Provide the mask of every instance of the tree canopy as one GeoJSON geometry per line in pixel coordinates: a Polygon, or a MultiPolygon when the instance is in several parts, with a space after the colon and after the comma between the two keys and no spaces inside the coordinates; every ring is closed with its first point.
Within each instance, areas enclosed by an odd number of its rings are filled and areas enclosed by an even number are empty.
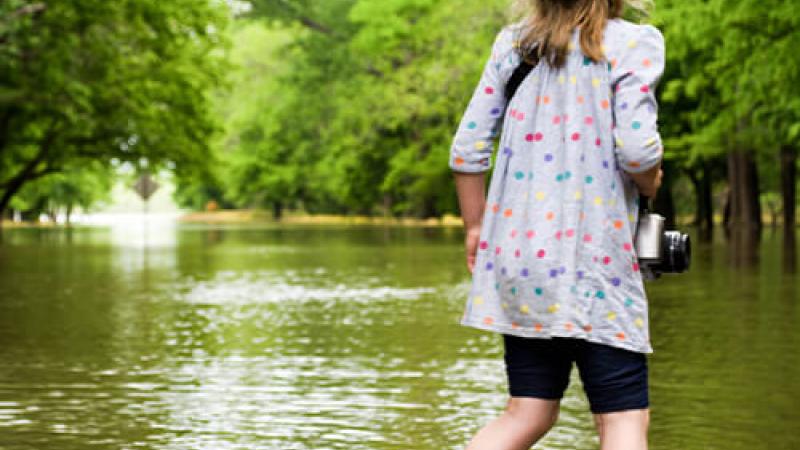
{"type": "Polygon", "coordinates": [[[0,4],[0,211],[6,208],[10,200],[26,183],[86,161],[96,161],[108,165],[116,161],[127,161],[137,165],[166,166],[185,176],[195,169],[203,170],[210,156],[209,139],[216,127],[207,99],[209,89],[218,82],[223,66],[218,49],[223,43],[228,10],[217,2],[138,0],[105,1],[99,0],[65,0],[54,2],[7,0],[0,4]]]}

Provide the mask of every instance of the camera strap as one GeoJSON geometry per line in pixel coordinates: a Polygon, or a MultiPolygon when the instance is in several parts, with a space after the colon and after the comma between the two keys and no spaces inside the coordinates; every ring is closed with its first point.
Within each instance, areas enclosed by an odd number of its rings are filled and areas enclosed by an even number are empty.
{"type": "Polygon", "coordinates": [[[526,78],[539,62],[538,52],[532,50],[528,55],[521,54],[520,59],[520,63],[513,72],[506,85],[505,92],[506,101],[509,103],[524,79],[526,78]]]}
{"type": "Polygon", "coordinates": [[[648,213],[649,211],[653,209],[650,207],[650,197],[645,196],[640,194],[638,203],[639,209],[639,213],[640,215],[648,213]]]}

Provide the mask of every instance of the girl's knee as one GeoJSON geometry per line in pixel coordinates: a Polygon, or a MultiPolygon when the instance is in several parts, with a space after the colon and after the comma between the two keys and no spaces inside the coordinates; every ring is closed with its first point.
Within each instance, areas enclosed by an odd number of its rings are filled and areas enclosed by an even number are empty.
{"type": "Polygon", "coordinates": [[[646,432],[649,426],[650,420],[650,412],[648,407],[644,409],[628,410],[608,413],[594,414],[595,424],[601,435],[605,429],[613,428],[640,429],[646,432]]]}
{"type": "Polygon", "coordinates": [[[548,430],[557,422],[559,411],[559,400],[553,400],[523,397],[510,397],[506,407],[506,413],[512,418],[528,424],[533,424],[540,428],[548,430]]]}

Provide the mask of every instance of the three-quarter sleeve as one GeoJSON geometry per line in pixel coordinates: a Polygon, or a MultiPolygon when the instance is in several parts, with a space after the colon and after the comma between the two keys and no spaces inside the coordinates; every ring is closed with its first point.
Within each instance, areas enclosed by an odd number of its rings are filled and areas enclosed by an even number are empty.
{"type": "Polygon", "coordinates": [[[507,27],[497,34],[494,42],[491,55],[485,65],[481,78],[463,115],[451,145],[449,165],[453,171],[471,173],[485,172],[490,170],[495,138],[501,125],[506,104],[505,93],[505,86],[508,76],[505,62],[512,52],[512,33],[507,27]]]}
{"type": "Polygon", "coordinates": [[[663,37],[659,30],[650,25],[642,25],[626,42],[622,42],[618,60],[612,59],[612,81],[615,149],[617,162],[624,171],[634,173],[646,171],[659,163],[663,155],[663,148],[661,138],[657,128],[657,102],[655,96],[656,86],[663,73],[665,61],[665,47],[663,37]]]}

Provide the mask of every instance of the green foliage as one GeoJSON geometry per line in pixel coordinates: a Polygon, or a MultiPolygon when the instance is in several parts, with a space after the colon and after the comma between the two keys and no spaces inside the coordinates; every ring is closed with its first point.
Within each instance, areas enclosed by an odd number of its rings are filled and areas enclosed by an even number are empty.
{"type": "Polygon", "coordinates": [[[688,151],[679,157],[691,163],[698,156],[716,156],[736,147],[773,151],[781,144],[797,145],[800,116],[800,97],[794,95],[800,82],[800,61],[795,50],[800,43],[799,19],[795,12],[795,3],[783,0],[713,0],[702,2],[679,0],[666,0],[659,3],[656,19],[664,30],[667,42],[668,68],[663,99],[670,113],[662,115],[670,130],[671,143],[688,151]]]}
{"type": "Polygon", "coordinates": [[[61,0],[57,2],[38,2],[11,0],[0,3],[0,182],[0,211],[25,182],[62,171],[86,161],[128,161],[138,164],[145,162],[151,168],[170,167],[183,177],[209,162],[209,139],[215,129],[215,124],[206,93],[218,80],[223,67],[217,50],[225,37],[219,33],[226,21],[227,8],[217,1],[175,0],[166,2],[157,0],[61,0]]]}
{"type": "Polygon", "coordinates": [[[239,72],[232,93],[218,105],[226,118],[225,136],[218,148],[228,162],[223,179],[229,199],[242,206],[301,206],[310,211],[376,213],[387,207],[387,213],[427,216],[456,211],[451,174],[446,164],[449,142],[485,62],[493,37],[505,23],[505,0],[452,2],[425,0],[343,0],[332,2],[263,1],[255,3],[262,22],[243,21],[232,28],[234,47],[232,55],[239,72]]]}
{"type": "Polygon", "coordinates": [[[12,208],[37,216],[41,213],[46,213],[52,217],[59,211],[63,211],[68,217],[78,207],[84,210],[90,210],[97,202],[110,201],[110,193],[113,179],[110,168],[97,161],[93,161],[79,165],[72,164],[65,167],[59,172],[26,184],[11,201],[12,208]]]}

